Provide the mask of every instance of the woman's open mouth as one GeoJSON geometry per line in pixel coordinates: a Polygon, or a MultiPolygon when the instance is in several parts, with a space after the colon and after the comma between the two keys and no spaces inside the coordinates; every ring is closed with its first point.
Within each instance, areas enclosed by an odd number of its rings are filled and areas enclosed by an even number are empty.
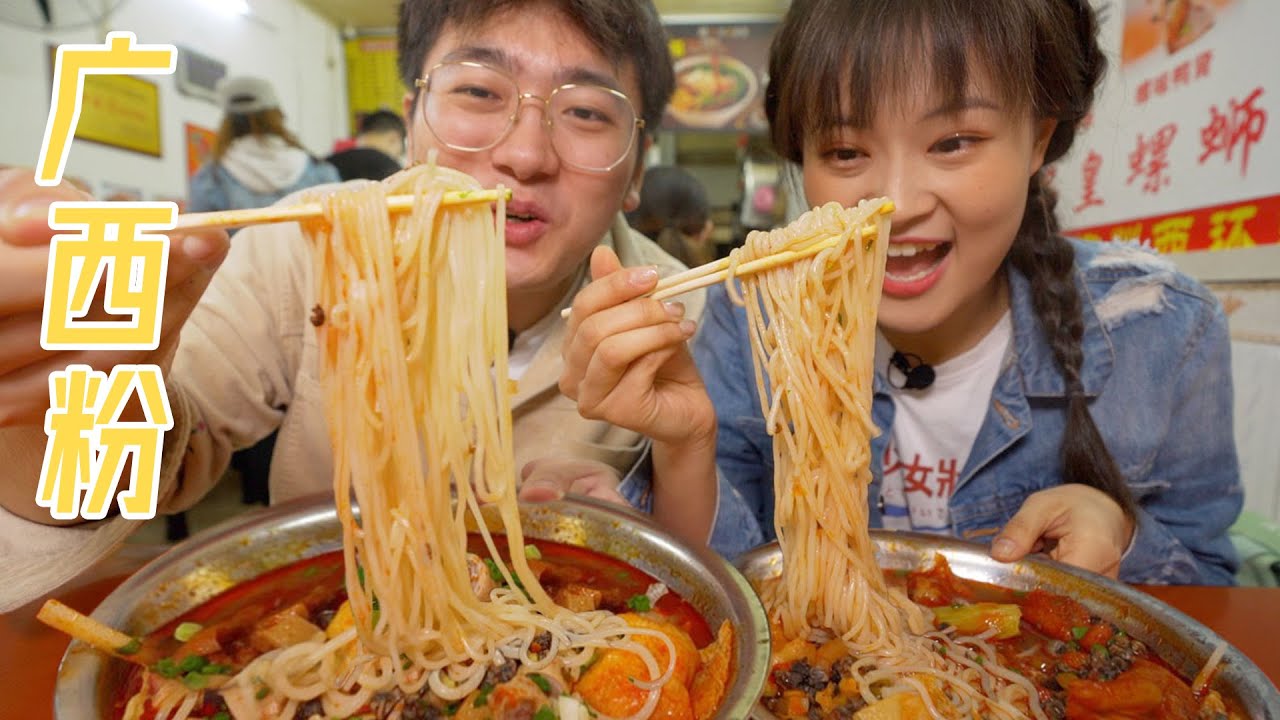
{"type": "Polygon", "coordinates": [[[891,241],[887,253],[886,270],[884,284],[884,293],[897,297],[910,297],[922,294],[930,288],[941,276],[952,247],[952,242],[898,241],[891,241]]]}

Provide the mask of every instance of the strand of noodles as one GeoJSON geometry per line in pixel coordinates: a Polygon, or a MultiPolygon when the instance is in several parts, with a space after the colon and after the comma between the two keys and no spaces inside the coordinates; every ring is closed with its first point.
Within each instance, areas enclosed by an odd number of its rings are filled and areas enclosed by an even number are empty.
{"type": "Polygon", "coordinates": [[[876,432],[870,418],[875,325],[889,237],[889,220],[881,211],[884,199],[846,209],[832,203],[812,211],[785,229],[751,234],[730,259],[729,277],[742,262],[827,237],[839,237],[837,244],[812,259],[738,279],[743,292],[739,295],[730,280],[730,290],[746,308],[759,396],[769,432],[774,436],[776,528],[783,555],[782,580],[762,588],[762,595],[787,637],[839,636],[859,663],[854,675],[867,702],[902,691],[919,695],[933,717],[945,717],[920,678],[935,678],[962,711],[1009,718],[1045,716],[1028,680],[1000,667],[984,637],[957,640],[932,632],[931,616],[899,590],[888,587],[877,564],[868,528],[866,491],[870,481],[870,441],[876,432]],[[861,228],[874,223],[875,237],[863,244],[861,228]],[[983,656],[982,664],[967,657],[971,650],[983,656]],[[934,643],[945,645],[946,654],[934,651],[934,643]]]}
{"type": "MultiPolygon", "coordinates": [[[[346,580],[354,627],[332,638],[303,642],[259,656],[219,689],[235,717],[290,718],[301,703],[319,697],[328,716],[350,717],[379,693],[397,687],[409,696],[427,687],[442,700],[460,700],[479,686],[489,666],[511,657],[536,670],[556,661],[579,673],[598,649],[617,648],[638,654],[652,680],[633,680],[648,696],[632,720],[648,718],[675,669],[675,647],[661,631],[635,628],[608,612],[574,613],[554,604],[528,566],[516,501],[506,337],[505,273],[502,205],[441,208],[443,192],[480,189],[468,176],[429,164],[377,183],[351,184],[340,191],[312,196],[324,209],[324,218],[303,227],[312,240],[315,286],[324,320],[320,332],[321,375],[334,454],[335,501],[343,528],[346,580]],[[471,588],[467,563],[467,529],[478,531],[507,586],[479,599],[471,588]],[[505,563],[481,513],[481,503],[496,508],[511,560],[505,563]],[[384,196],[412,190],[416,200],[411,211],[392,222],[384,196]],[[652,652],[634,640],[640,636],[656,637],[665,645],[669,662],[663,670],[652,652]],[[530,649],[534,637],[543,631],[551,635],[551,649],[535,657],[530,649]]],[[[200,696],[171,681],[162,681],[151,701],[162,717],[187,718],[200,696]]]]}
{"type": "MultiPolygon", "coordinates": [[[[509,400],[493,378],[506,376],[504,353],[495,352],[505,320],[505,304],[492,302],[494,287],[503,282],[502,243],[479,240],[495,233],[489,209],[423,216],[437,208],[441,191],[468,185],[459,174],[455,183],[440,182],[449,172],[435,167],[417,176],[414,191],[428,198],[415,206],[412,226],[400,222],[393,245],[375,239],[390,236],[389,218],[382,208],[351,195],[334,197],[327,205],[330,239],[339,263],[322,263],[317,274],[322,306],[347,300],[347,327],[328,332],[339,352],[326,354],[322,372],[338,382],[329,418],[337,447],[337,495],[346,501],[348,489],[364,509],[357,526],[349,501],[341,504],[352,610],[365,648],[390,658],[411,647],[416,630],[428,627],[440,633],[426,655],[435,672],[448,665],[469,663],[473,670],[463,683],[484,672],[492,642],[516,629],[488,613],[467,582],[465,520],[479,517],[477,498],[514,508],[510,467],[502,467],[503,457],[510,457],[509,400]],[[429,237],[405,243],[413,229],[470,240],[452,246],[429,237]],[[368,342],[387,351],[363,358],[343,357],[368,342]],[[394,246],[411,248],[400,255],[417,272],[397,273],[394,246]],[[343,395],[354,391],[362,394],[355,406],[374,416],[364,423],[343,395]],[[458,306],[476,309],[482,316],[473,319],[455,311],[458,306]],[[406,318],[411,342],[407,359],[402,353],[406,318]],[[443,481],[418,481],[423,473],[443,475],[443,481]],[[428,344],[451,352],[420,351],[428,344]],[[458,421],[425,423],[430,416],[458,421]],[[415,517],[405,508],[427,508],[415,517]],[[354,248],[342,262],[343,246],[354,248]],[[379,600],[375,627],[373,599],[379,600]],[[356,567],[363,567],[363,588],[356,567]]],[[[516,577],[545,612],[553,605],[522,561],[523,541],[511,514],[503,512],[516,577]]],[[[492,551],[496,549],[482,522],[474,522],[492,551]]]]}
{"type": "Polygon", "coordinates": [[[1225,653],[1227,645],[1224,641],[1220,641],[1212,652],[1205,664],[1196,675],[1192,683],[1192,692],[1198,697],[1204,689],[1212,680],[1221,660],[1225,653]]]}
{"type": "Polygon", "coordinates": [[[516,503],[505,331],[504,274],[503,207],[440,207],[443,192],[479,189],[473,179],[430,164],[375,183],[316,198],[324,209],[324,219],[304,228],[312,239],[317,295],[327,318],[320,331],[321,371],[335,456],[335,498],[344,533],[346,580],[355,628],[332,639],[302,643],[260,657],[234,677],[227,689],[228,704],[251,716],[291,711],[301,702],[321,696],[327,715],[347,716],[390,687],[414,694],[425,686],[442,699],[459,699],[478,687],[490,665],[510,656],[536,668],[557,660],[580,668],[598,648],[617,647],[639,654],[654,681],[635,681],[649,696],[635,719],[649,716],[674,669],[675,649],[662,633],[631,627],[607,612],[574,614],[553,603],[528,567],[516,503]],[[508,586],[478,599],[470,587],[467,560],[467,528],[478,531],[508,586]],[[501,561],[496,542],[481,515],[480,504],[495,506],[506,537],[509,563],[501,561]],[[385,209],[385,195],[407,189],[418,199],[410,213],[393,222],[385,209]],[[654,635],[667,644],[670,662],[662,670],[652,653],[632,640],[639,635],[654,635]],[[535,659],[528,649],[536,632],[551,632],[552,650],[535,659]],[[255,697],[262,678],[273,691],[270,700],[255,697]]]}
{"type": "MultiPolygon", "coordinates": [[[[881,612],[862,618],[872,596],[888,594],[881,574],[861,572],[875,566],[873,547],[866,532],[865,489],[869,482],[870,398],[870,370],[874,341],[874,325],[888,240],[889,219],[878,212],[884,201],[865,201],[849,212],[833,202],[813,212],[802,233],[840,237],[838,244],[809,261],[742,278],[756,359],[771,383],[771,398],[761,386],[763,409],[775,443],[776,529],[782,545],[785,571],[779,606],[784,630],[795,638],[814,626],[834,629],[865,646],[874,646],[901,636],[903,613],[881,612]],[[866,254],[848,246],[860,244],[860,228],[873,221],[879,229],[866,254]],[[800,517],[812,519],[812,533],[791,532],[800,517]],[[817,583],[818,577],[835,581],[817,583]]],[[[739,252],[754,258],[784,249],[796,241],[789,228],[765,233],[753,233],[739,252]]],[[[923,615],[917,611],[911,626],[923,632],[923,615]]]]}

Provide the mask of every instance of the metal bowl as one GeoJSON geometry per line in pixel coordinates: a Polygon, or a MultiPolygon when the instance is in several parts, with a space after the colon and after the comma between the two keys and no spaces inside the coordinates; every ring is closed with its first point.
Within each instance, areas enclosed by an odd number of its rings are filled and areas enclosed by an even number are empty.
{"type": "MultiPolygon", "coordinates": [[[[941,552],[957,576],[1017,590],[1040,588],[1076,599],[1094,613],[1113,622],[1125,632],[1147,643],[1159,656],[1185,677],[1194,677],[1216,647],[1226,641],[1186,615],[1140,591],[1099,575],[1036,556],[1005,565],[992,559],[986,546],[946,537],[918,533],[871,530],[877,549],[877,559],[883,569],[912,570],[941,552]]],[[[1240,651],[1229,645],[1222,660],[1223,666],[1212,686],[1251,718],[1272,720],[1280,709],[1280,693],[1259,668],[1240,651]]],[[[774,542],[739,557],[736,565],[750,581],[757,582],[779,576],[783,570],[780,547],[774,542]]],[[[757,705],[752,715],[759,720],[777,720],[767,709],[757,705]]]]}
{"type": "MultiPolygon", "coordinates": [[[[748,717],[762,689],[770,653],[768,625],[762,606],[747,581],[728,563],[706,548],[688,548],[654,525],[644,516],[620,507],[583,499],[520,506],[525,536],[585,547],[618,558],[661,580],[700,611],[713,629],[726,620],[736,629],[737,669],[717,717],[732,720],[748,717]]],[[[253,578],[273,568],[341,547],[341,529],[330,495],[291,502],[240,517],[196,535],[150,562],[118,587],[91,613],[95,619],[134,635],[142,635],[238,583],[253,578]]],[[[80,720],[106,717],[111,692],[123,678],[127,665],[73,641],[62,660],[55,689],[55,719],[80,720]]],[[[493,527],[496,515],[486,518],[493,527]]]]}

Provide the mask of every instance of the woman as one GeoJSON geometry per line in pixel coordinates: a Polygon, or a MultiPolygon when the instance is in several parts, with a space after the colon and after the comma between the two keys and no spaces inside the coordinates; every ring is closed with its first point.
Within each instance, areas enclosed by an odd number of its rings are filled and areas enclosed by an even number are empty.
{"type": "Polygon", "coordinates": [[[212,158],[193,175],[188,210],[193,212],[264,207],[272,204],[290,193],[315,185],[341,181],[334,167],[311,156],[284,124],[284,117],[272,86],[267,81],[254,77],[242,76],[227,79],[219,85],[218,95],[225,114],[213,149],[212,158]]]}
{"type": "MultiPolygon", "coordinates": [[[[1230,583],[1237,561],[1226,531],[1241,509],[1242,493],[1232,433],[1229,346],[1224,314],[1208,292],[1161,259],[1131,248],[1074,242],[1061,237],[1041,168],[1067,153],[1105,67],[1093,11],[1086,0],[997,0],[981,3],[816,0],[793,4],[773,44],[766,108],[776,151],[802,167],[806,199],[811,206],[887,195],[897,204],[881,303],[873,417],[883,434],[872,443],[871,523],[948,533],[992,544],[993,557],[1008,562],[1041,548],[1059,560],[1136,583],[1230,583]]],[[[773,454],[756,393],[744,313],[718,287],[709,298],[694,355],[717,412],[719,468],[754,507],[763,527],[773,527],[773,454]]],[[[608,398],[617,418],[665,389],[609,388],[593,359],[605,347],[614,358],[653,347],[654,323],[636,309],[652,302],[598,285],[585,289],[573,310],[593,330],[566,343],[568,384],[608,398]]],[[[701,400],[685,391],[680,402],[695,407],[701,400]]]]}

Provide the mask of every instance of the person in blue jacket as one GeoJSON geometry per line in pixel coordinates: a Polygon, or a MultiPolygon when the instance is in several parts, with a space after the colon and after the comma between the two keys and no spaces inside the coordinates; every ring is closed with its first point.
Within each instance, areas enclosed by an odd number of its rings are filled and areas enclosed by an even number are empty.
{"type": "MultiPolygon", "coordinates": [[[[1242,508],[1242,489],[1233,437],[1229,341],[1224,313],[1210,293],[1163,259],[1133,246],[1086,243],[1062,237],[1043,168],[1069,151],[1105,66],[1094,12],[1086,0],[993,0],[981,3],[812,0],[792,5],[773,43],[766,106],[773,144],[781,156],[800,165],[808,205],[886,196],[896,203],[878,323],[872,416],[881,433],[873,441],[869,513],[872,526],[944,533],[991,544],[992,557],[1009,562],[1034,551],[1133,583],[1230,584],[1238,562],[1226,532],[1242,508]]],[[[632,348],[637,366],[668,350],[652,339],[666,321],[636,287],[603,277],[579,295],[579,332],[566,343],[566,383],[614,400],[602,414],[618,423],[661,397],[674,409],[698,408],[704,390],[716,410],[718,468],[744,497],[760,527],[742,525],[742,544],[774,537],[773,448],[758,398],[744,311],[720,287],[713,290],[692,351],[702,382],[635,388],[634,375],[609,366],[632,348]]]]}
{"type": "Polygon", "coordinates": [[[219,86],[217,95],[225,113],[215,142],[211,159],[202,166],[192,178],[187,210],[193,212],[266,207],[291,193],[311,186],[341,181],[334,166],[313,157],[284,125],[284,116],[273,87],[264,79],[248,76],[226,78],[219,86]]]}

